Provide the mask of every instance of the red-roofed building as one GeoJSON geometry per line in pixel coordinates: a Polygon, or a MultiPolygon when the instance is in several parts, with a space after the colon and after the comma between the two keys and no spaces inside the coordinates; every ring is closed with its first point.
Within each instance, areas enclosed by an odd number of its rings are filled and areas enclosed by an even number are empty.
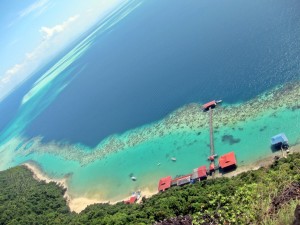
{"type": "Polygon", "coordinates": [[[137,196],[133,195],[135,196],[131,196],[129,200],[124,201],[125,204],[132,204],[136,202],[137,200],[137,196]]]}
{"type": "Polygon", "coordinates": [[[177,177],[172,180],[172,182],[177,182],[177,180],[191,176],[191,174],[186,174],[188,175],[182,175],[184,176],[177,177]]]}
{"type": "Polygon", "coordinates": [[[181,176],[176,178],[171,181],[171,186],[180,186],[185,184],[190,183],[192,174],[186,174],[188,175],[181,176]]]}
{"type": "Polygon", "coordinates": [[[167,176],[169,177],[162,178],[159,180],[158,189],[158,191],[164,191],[169,188],[171,187],[171,183],[172,179],[171,176],[167,176]]]}
{"type": "Polygon", "coordinates": [[[187,184],[189,184],[191,181],[191,175],[187,175],[189,176],[179,177],[181,178],[177,179],[177,186],[181,186],[187,184]]]}
{"type": "Polygon", "coordinates": [[[219,167],[224,170],[225,169],[232,168],[230,167],[235,167],[236,165],[236,158],[234,152],[230,152],[224,155],[219,158],[219,167]]]}
{"type": "Polygon", "coordinates": [[[200,167],[193,170],[193,173],[191,178],[194,180],[199,178],[202,179],[206,179],[207,177],[207,173],[206,166],[200,166],[200,167]]]}
{"type": "Polygon", "coordinates": [[[212,107],[212,108],[216,106],[217,104],[215,100],[210,102],[209,102],[203,105],[203,110],[207,110],[212,107]]]}
{"type": "Polygon", "coordinates": [[[202,166],[200,167],[199,167],[197,171],[198,173],[199,178],[206,178],[207,176],[207,171],[206,166],[202,166]]]}

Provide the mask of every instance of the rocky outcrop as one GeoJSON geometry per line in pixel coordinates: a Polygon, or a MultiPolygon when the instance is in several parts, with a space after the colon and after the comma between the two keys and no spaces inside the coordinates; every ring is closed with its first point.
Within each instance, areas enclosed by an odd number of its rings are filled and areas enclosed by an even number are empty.
{"type": "Polygon", "coordinates": [[[273,199],[271,203],[271,207],[269,211],[269,213],[275,215],[283,205],[291,201],[292,200],[300,199],[300,183],[296,182],[292,182],[288,187],[283,190],[283,192],[274,198],[273,199]]]}
{"type": "Polygon", "coordinates": [[[192,225],[192,220],[191,216],[187,215],[188,216],[180,216],[168,219],[166,219],[162,221],[154,223],[154,225],[192,225]]]}
{"type": "Polygon", "coordinates": [[[294,219],[293,225],[300,225],[300,205],[297,205],[295,209],[294,215],[295,217],[295,221],[294,219]]]}

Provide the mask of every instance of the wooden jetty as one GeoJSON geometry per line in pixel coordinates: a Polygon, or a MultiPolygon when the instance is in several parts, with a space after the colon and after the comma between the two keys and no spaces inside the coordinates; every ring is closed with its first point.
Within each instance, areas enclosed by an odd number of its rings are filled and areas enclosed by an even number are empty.
{"type": "Polygon", "coordinates": [[[213,112],[212,108],[209,108],[209,115],[210,121],[209,119],[210,129],[210,153],[211,157],[213,155],[215,155],[214,149],[214,145],[213,130],[213,112]]]}
{"type": "Polygon", "coordinates": [[[216,153],[215,155],[214,143],[214,139],[213,134],[214,134],[213,127],[213,110],[216,106],[218,104],[222,102],[222,100],[217,100],[219,101],[214,100],[212,101],[207,103],[202,106],[203,111],[209,111],[209,118],[210,136],[210,154],[209,158],[210,162],[209,171],[213,178],[215,173],[216,168],[215,165],[215,157],[217,157],[216,153]]]}
{"type": "MultiPolygon", "coordinates": [[[[210,106],[209,111],[209,118],[210,134],[210,155],[213,156],[215,155],[214,145],[213,130],[213,110],[210,106]]],[[[214,158],[216,157],[212,157],[211,159],[210,166],[210,171],[212,175],[213,178],[215,173],[214,158]]]]}

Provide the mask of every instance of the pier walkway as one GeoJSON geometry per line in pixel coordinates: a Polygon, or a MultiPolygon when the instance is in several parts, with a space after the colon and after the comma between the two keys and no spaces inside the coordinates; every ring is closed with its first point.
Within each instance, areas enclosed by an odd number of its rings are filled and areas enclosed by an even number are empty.
{"type": "Polygon", "coordinates": [[[209,124],[210,122],[210,154],[211,156],[215,154],[214,150],[214,146],[213,131],[213,112],[212,108],[209,108],[209,115],[210,119],[209,124]]]}
{"type": "MultiPolygon", "coordinates": [[[[210,155],[212,156],[216,155],[215,154],[214,146],[213,129],[213,110],[210,106],[209,111],[209,118],[210,134],[210,155]]],[[[213,161],[212,159],[210,163],[210,168],[214,168],[215,167],[214,158],[213,156],[213,161]]],[[[211,171],[212,178],[214,178],[215,174],[215,170],[211,171]]]]}

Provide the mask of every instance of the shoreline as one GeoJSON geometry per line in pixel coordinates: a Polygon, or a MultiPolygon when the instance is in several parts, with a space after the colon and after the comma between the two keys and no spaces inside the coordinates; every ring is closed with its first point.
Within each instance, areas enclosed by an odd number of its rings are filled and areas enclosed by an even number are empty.
{"type": "MultiPolygon", "coordinates": [[[[47,183],[54,182],[63,187],[67,189],[64,196],[70,209],[70,211],[75,211],[73,212],[79,213],[84,210],[88,206],[93,204],[102,203],[115,204],[121,202],[130,198],[129,195],[127,198],[114,201],[104,200],[93,198],[88,198],[83,196],[74,198],[69,194],[67,182],[68,182],[68,178],[58,179],[53,179],[44,174],[38,166],[31,162],[26,162],[28,163],[21,164],[32,172],[35,179],[39,181],[44,181],[47,183]]],[[[282,155],[281,151],[277,151],[268,156],[262,158],[252,163],[239,166],[233,171],[226,173],[227,174],[216,173],[216,178],[221,177],[232,177],[245,172],[252,170],[256,170],[262,167],[267,167],[271,165],[274,161],[274,157],[278,156],[282,159],[282,155]]],[[[136,203],[141,203],[142,196],[148,198],[158,193],[159,192],[151,190],[147,187],[141,190],[141,198],[136,203]]],[[[300,153],[300,144],[296,144],[298,145],[290,146],[290,154],[296,153],[300,153]]],[[[207,178],[211,180],[211,177],[207,178]]]]}
{"type": "MultiPolygon", "coordinates": [[[[258,170],[258,169],[263,167],[266,168],[271,165],[274,161],[274,157],[276,156],[282,157],[281,153],[273,153],[271,156],[265,157],[255,162],[251,163],[247,165],[238,166],[235,170],[224,174],[220,174],[220,175],[216,177],[231,177],[236,176],[244,172],[250,171],[253,170],[258,170]]],[[[292,154],[291,152],[290,154],[292,154]]]]}
{"type": "MultiPolygon", "coordinates": [[[[215,177],[233,177],[238,175],[244,172],[255,170],[259,170],[258,169],[263,167],[266,168],[270,166],[274,161],[274,157],[277,156],[281,159],[282,157],[283,159],[282,152],[280,151],[276,151],[270,155],[262,158],[252,163],[247,164],[239,166],[233,171],[223,174],[218,173],[216,174],[217,176],[215,177]]],[[[300,153],[300,144],[295,144],[297,145],[290,146],[289,151],[290,151],[289,155],[295,153],[300,153]]]]}
{"type": "Polygon", "coordinates": [[[102,201],[98,199],[92,199],[84,197],[72,198],[69,193],[68,191],[67,178],[59,179],[53,179],[44,174],[38,166],[31,162],[28,162],[21,165],[25,166],[28,169],[33,173],[33,177],[38,181],[44,181],[47,183],[54,182],[58,184],[60,186],[67,189],[64,195],[64,199],[65,198],[70,209],[70,211],[75,211],[73,212],[79,213],[82,211],[89,205],[97,203],[108,203],[108,201],[102,201]]]}
{"type": "MultiPolygon", "coordinates": [[[[73,212],[79,213],[85,209],[88,206],[93,204],[102,203],[115,204],[126,200],[131,197],[129,196],[126,198],[114,201],[104,200],[103,200],[96,198],[88,198],[83,196],[81,197],[75,197],[75,198],[71,196],[68,190],[68,186],[67,184],[68,178],[57,179],[53,179],[48,176],[44,173],[42,171],[39,167],[39,166],[32,162],[29,162],[22,164],[24,166],[33,173],[33,178],[37,180],[38,181],[44,181],[47,183],[54,182],[58,185],[66,189],[64,196],[66,200],[67,204],[70,209],[70,211],[75,211],[73,212]]],[[[152,191],[148,188],[141,189],[141,191],[142,195],[138,202],[141,202],[142,197],[144,197],[148,198],[158,193],[152,191]]]]}

